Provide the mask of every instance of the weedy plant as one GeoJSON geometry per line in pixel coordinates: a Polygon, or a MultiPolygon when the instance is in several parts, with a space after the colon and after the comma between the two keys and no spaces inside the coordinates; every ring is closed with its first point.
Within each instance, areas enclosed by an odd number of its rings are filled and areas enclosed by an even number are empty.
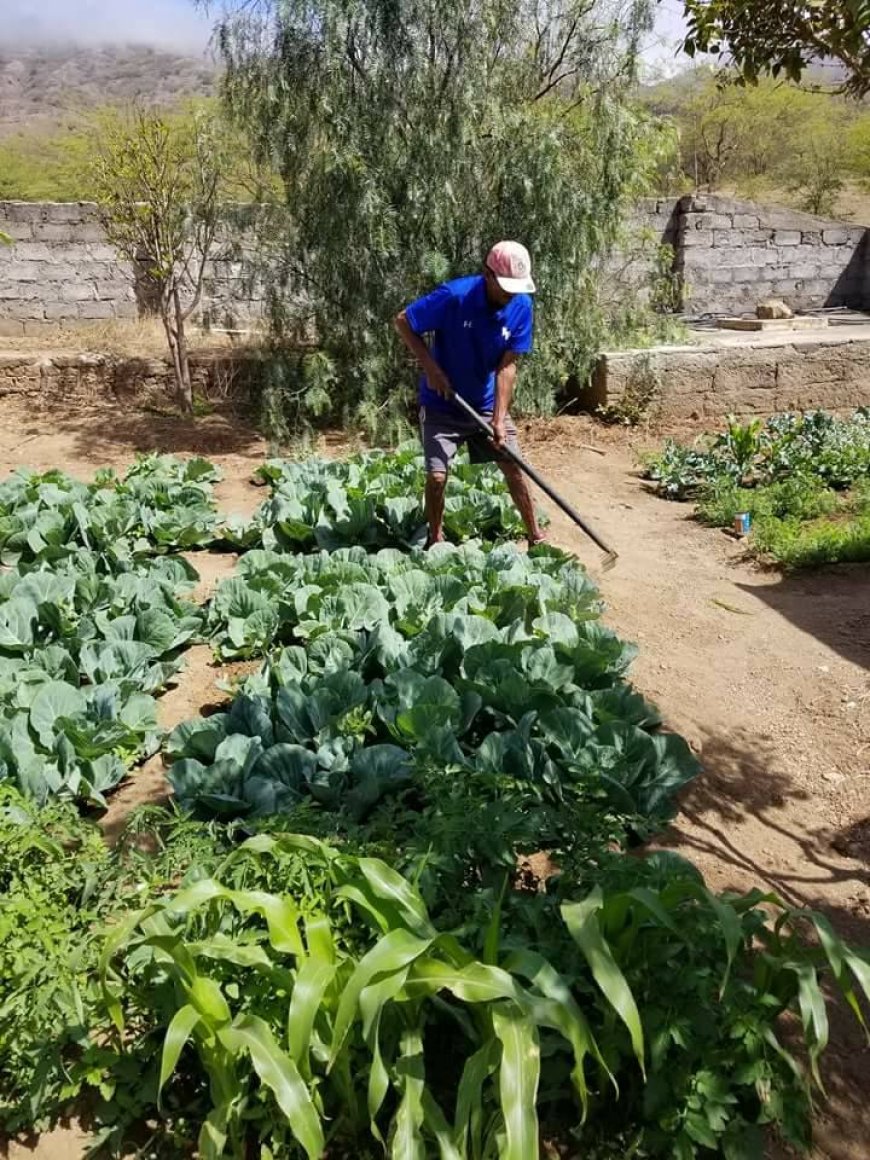
{"type": "Polygon", "coordinates": [[[749,543],[755,551],[788,567],[805,566],[870,559],[870,548],[864,494],[870,475],[870,412],[861,408],[846,420],[820,411],[799,415],[786,414],[742,425],[731,420],[725,432],[702,445],[685,447],[668,440],[660,454],[646,462],[646,475],[666,498],[695,500],[698,518],[713,525],[729,527],[738,513],[750,513],[753,527],[749,543]]]}

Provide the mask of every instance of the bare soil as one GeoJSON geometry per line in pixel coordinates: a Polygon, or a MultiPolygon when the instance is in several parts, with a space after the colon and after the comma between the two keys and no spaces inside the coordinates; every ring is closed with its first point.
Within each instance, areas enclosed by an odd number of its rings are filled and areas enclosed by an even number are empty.
{"type": "MultiPolygon", "coordinates": [[[[589,419],[561,419],[525,424],[520,436],[531,460],[620,552],[616,567],[599,578],[611,626],[641,646],[632,676],[640,690],[659,705],[669,726],[685,735],[706,769],[684,797],[679,818],[658,843],[692,858],[715,889],[770,888],[789,902],[825,911],[843,937],[870,947],[870,568],[858,564],[793,576],[762,569],[748,559],[740,541],[692,522],[689,506],[661,501],[647,491],[637,473],[636,452],[659,437],[600,427],[589,419]]],[[[145,449],[208,455],[225,471],[217,499],[226,511],[250,512],[263,496],[248,479],[267,451],[262,439],[227,416],[182,420],[108,408],[90,413],[32,415],[4,404],[0,440],[0,469],[55,466],[83,476],[104,465],[122,467],[145,449]]],[[[853,1022],[837,1012],[825,1069],[829,1100],[819,1105],[814,1160],[865,1160],[870,1154],[870,1052],[853,1022]]],[[[213,667],[205,647],[187,653],[187,671],[161,701],[162,723],[171,725],[222,699],[215,682],[233,674],[213,667]]],[[[162,767],[151,762],[115,796],[104,826],[111,838],[134,805],[166,797],[162,767]]],[[[601,556],[559,511],[553,510],[552,539],[596,572],[601,556]]],[[[77,1160],[82,1154],[76,1136],[51,1134],[33,1148],[8,1155],[77,1160]]],[[[231,555],[196,554],[201,598],[234,564],[231,555]]],[[[332,440],[325,450],[341,450],[341,440],[332,440]]]]}

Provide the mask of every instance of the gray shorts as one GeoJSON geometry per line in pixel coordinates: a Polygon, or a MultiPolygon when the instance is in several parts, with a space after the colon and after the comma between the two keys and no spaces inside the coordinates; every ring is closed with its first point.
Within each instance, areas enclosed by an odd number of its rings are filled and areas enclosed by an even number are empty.
{"type": "MultiPolygon", "coordinates": [[[[471,464],[505,461],[473,421],[461,415],[455,416],[448,412],[421,407],[419,416],[426,471],[446,474],[460,446],[467,443],[471,464]]],[[[518,451],[516,427],[508,415],[505,421],[506,438],[505,443],[514,451],[518,451]]],[[[491,413],[484,413],[482,417],[491,422],[491,413]]]]}

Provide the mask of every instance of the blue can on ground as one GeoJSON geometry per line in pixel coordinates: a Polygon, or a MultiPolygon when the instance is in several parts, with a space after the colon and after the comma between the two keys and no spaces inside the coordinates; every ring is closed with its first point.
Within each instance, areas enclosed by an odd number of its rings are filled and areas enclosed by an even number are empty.
{"type": "Polygon", "coordinates": [[[739,513],[734,518],[733,526],[736,534],[743,537],[749,533],[751,525],[751,517],[749,513],[739,513]]]}

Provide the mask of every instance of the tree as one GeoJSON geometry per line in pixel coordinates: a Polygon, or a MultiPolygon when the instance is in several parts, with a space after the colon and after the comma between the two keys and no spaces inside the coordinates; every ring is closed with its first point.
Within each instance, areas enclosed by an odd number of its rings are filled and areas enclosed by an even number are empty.
{"type": "Polygon", "coordinates": [[[227,164],[221,135],[214,120],[203,113],[171,125],[162,112],[139,108],[127,118],[120,118],[105,127],[91,171],[100,215],[110,241],[130,263],[143,270],[151,283],[171,353],[177,396],[184,411],[193,412],[193,397],[185,325],[200,303],[206,271],[220,223],[220,203],[227,164]]]}
{"type": "MultiPolygon", "coordinates": [[[[710,68],[701,67],[673,82],[657,86],[645,99],[658,114],[670,116],[679,130],[681,167],[687,181],[695,188],[727,190],[753,198],[769,190],[779,196],[787,188],[801,207],[818,214],[832,214],[848,168],[861,173],[860,126],[870,119],[855,103],[829,93],[810,93],[792,84],[762,77],[754,87],[725,83],[710,68]]],[[[726,81],[737,74],[725,73],[726,81]]]]}
{"type": "Polygon", "coordinates": [[[726,53],[747,82],[755,83],[764,72],[798,82],[814,66],[826,61],[836,64],[843,74],[842,88],[857,98],[870,93],[870,0],[786,0],[777,4],[766,0],[683,0],[688,29],[683,48],[692,57],[698,52],[726,53]]]}
{"type": "Polygon", "coordinates": [[[461,0],[365,0],[350,6],[341,0],[252,0],[228,15],[219,27],[228,107],[283,178],[288,214],[275,241],[284,259],[286,285],[275,286],[273,320],[276,334],[317,338],[320,350],[314,385],[295,384],[294,400],[322,404],[325,385],[335,411],[380,431],[398,415],[397,387],[413,381],[389,322],[402,305],[438,280],[479,269],[488,245],[500,237],[517,237],[531,248],[539,287],[536,352],[521,377],[521,401],[528,411],[546,409],[570,374],[584,375],[605,334],[605,256],[618,234],[626,205],[648,186],[667,138],[649,116],[628,102],[641,35],[649,27],[650,5],[643,0],[604,4],[599,0],[520,0],[481,0],[472,6],[461,0]]]}

